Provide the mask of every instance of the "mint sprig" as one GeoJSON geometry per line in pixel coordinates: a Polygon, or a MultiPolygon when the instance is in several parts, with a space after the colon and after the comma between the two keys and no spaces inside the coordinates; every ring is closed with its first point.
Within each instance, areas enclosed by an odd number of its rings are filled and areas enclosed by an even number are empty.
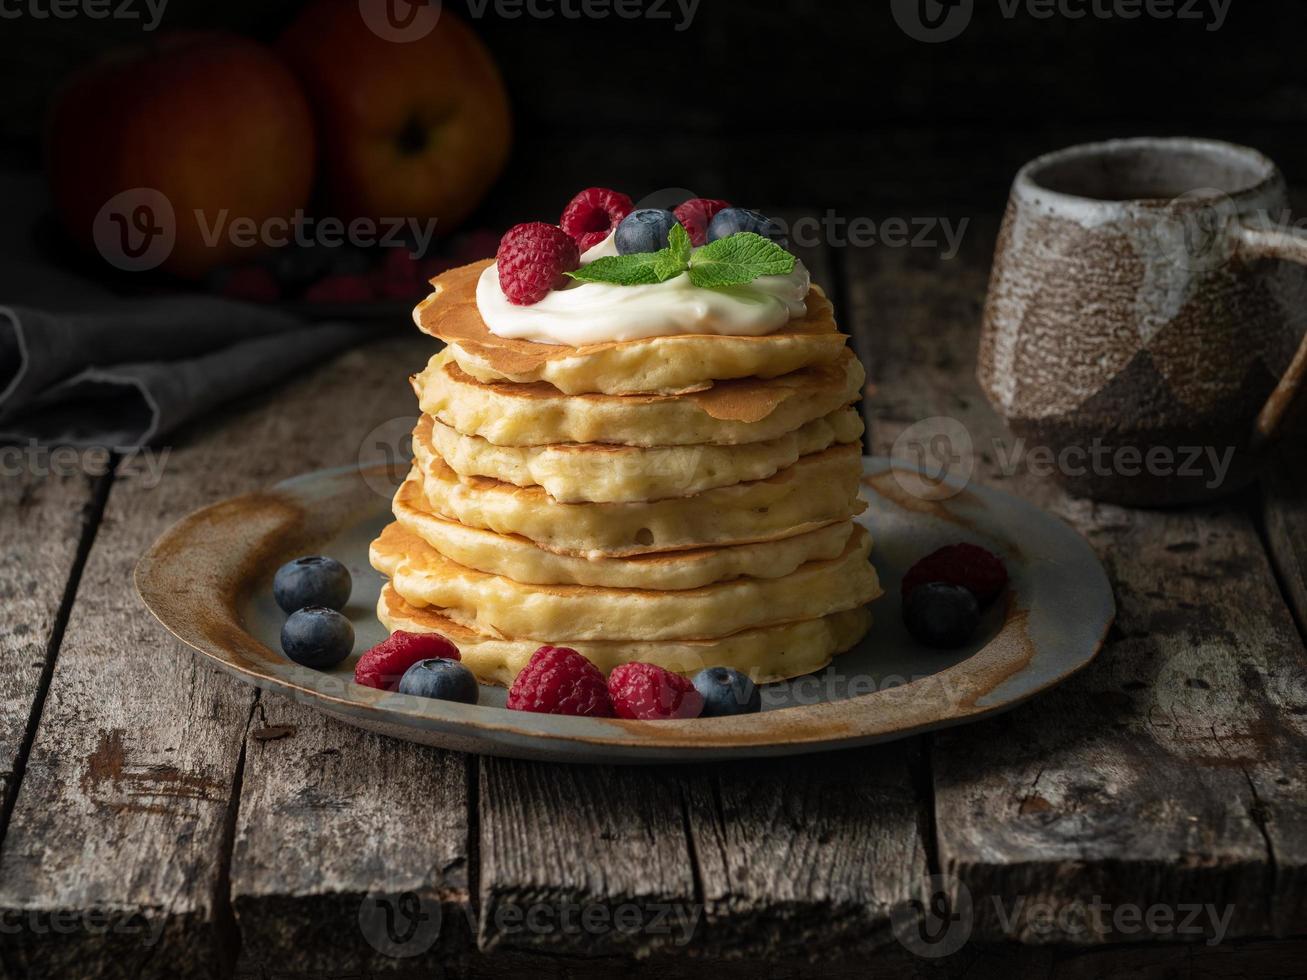
{"type": "Polygon", "coordinates": [[[668,247],[656,252],[603,257],[567,275],[578,281],[628,285],[652,284],[665,281],[687,271],[691,283],[702,288],[720,288],[745,284],[761,276],[789,274],[794,269],[795,257],[777,244],[753,232],[739,232],[693,250],[688,234],[679,223],[670,230],[668,247]]]}

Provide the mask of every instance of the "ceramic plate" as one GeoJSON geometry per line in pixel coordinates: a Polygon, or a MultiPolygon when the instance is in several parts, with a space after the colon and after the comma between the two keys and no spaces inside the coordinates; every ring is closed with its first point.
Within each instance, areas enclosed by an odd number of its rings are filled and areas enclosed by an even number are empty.
{"type": "Polygon", "coordinates": [[[763,687],[763,712],[743,717],[651,722],[572,718],[506,710],[504,689],[481,686],[481,704],[469,706],[384,692],[352,684],[353,657],[331,672],[300,667],[280,654],[279,633],[284,617],[271,598],[271,576],[282,562],[307,553],[330,554],[348,565],[355,582],[347,613],[353,621],[360,653],[385,637],[373,613],[383,579],[367,565],[367,544],[390,518],[387,467],[320,471],[284,482],[265,492],[230,499],[198,511],[169,529],[139,562],[136,583],[149,609],[171,632],[217,666],[248,682],[301,701],[348,724],[417,742],[480,753],[573,762],[671,762],[788,754],[855,746],[975,720],[1007,709],[1067,678],[1095,657],[1114,615],[1114,599],[1103,568],[1086,542],[1067,525],[1018,498],[989,488],[925,483],[915,472],[883,459],[867,459],[863,488],[869,508],[860,519],[874,535],[873,559],[887,594],[872,605],[876,621],[866,639],[822,672],[763,687]],[[915,644],[901,623],[898,586],[903,573],[919,557],[957,540],[978,543],[1002,555],[1011,575],[1010,591],[987,611],[972,645],[942,653],[915,644]]]}

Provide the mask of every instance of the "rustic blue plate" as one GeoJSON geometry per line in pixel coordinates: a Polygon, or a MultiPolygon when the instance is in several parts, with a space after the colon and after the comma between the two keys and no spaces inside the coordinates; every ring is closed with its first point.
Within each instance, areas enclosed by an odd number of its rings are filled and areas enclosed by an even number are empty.
{"type": "Polygon", "coordinates": [[[333,671],[319,672],[292,664],[278,650],[283,615],[271,598],[271,575],[284,560],[307,553],[329,553],[347,564],[355,580],[347,613],[354,622],[360,653],[386,636],[373,614],[382,579],[367,563],[367,545],[390,518],[387,467],[336,469],[307,474],[258,493],[227,500],[192,514],[167,531],[141,560],[135,578],[146,605],[171,632],[219,667],[259,686],[292,697],[352,725],[419,742],[470,752],[574,762],[671,762],[799,753],[868,744],[981,718],[1011,708],[1082,669],[1097,653],[1114,615],[1114,599],[1104,570],[1087,543],[1068,526],[1019,498],[985,487],[928,482],[896,461],[864,459],[866,512],[860,519],[875,535],[873,558],[887,594],[873,604],[876,622],[866,640],[821,672],[764,687],[762,713],[742,717],[650,722],[574,718],[507,711],[502,689],[483,686],[481,704],[469,706],[382,692],[352,684],[354,657],[333,671]],[[898,585],[906,568],[931,550],[960,540],[980,544],[1003,556],[1012,579],[1008,594],[988,610],[973,644],[944,654],[916,644],[901,625],[898,585]]]}

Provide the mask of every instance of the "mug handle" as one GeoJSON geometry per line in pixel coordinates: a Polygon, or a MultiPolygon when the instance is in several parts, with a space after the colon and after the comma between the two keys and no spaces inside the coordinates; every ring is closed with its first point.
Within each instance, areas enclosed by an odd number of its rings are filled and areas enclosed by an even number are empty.
{"type": "MultiPolygon", "coordinates": [[[[1287,231],[1268,222],[1239,224],[1235,230],[1238,256],[1246,260],[1275,259],[1293,262],[1307,267],[1307,233],[1287,231]]],[[[1294,398],[1307,380],[1307,331],[1288,367],[1258,414],[1250,442],[1252,449],[1262,448],[1274,438],[1294,398]]]]}

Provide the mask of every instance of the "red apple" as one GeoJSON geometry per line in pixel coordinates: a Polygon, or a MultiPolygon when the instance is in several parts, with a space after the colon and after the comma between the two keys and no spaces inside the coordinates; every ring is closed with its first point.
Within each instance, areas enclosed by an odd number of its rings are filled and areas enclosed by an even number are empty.
{"type": "Polygon", "coordinates": [[[311,189],[315,151],[311,112],[296,79],[272,51],[244,38],[218,33],[189,32],[161,36],[147,44],[118,50],[74,76],[56,98],[48,128],[48,172],[56,206],[71,236],[123,269],[158,266],[184,277],[198,277],[217,266],[246,262],[262,241],[262,230],[270,219],[288,220],[306,204],[311,189]],[[135,264],[143,243],[156,245],[154,254],[135,264]],[[231,223],[241,220],[241,235],[232,235],[231,223]]]}
{"type": "Polygon", "coordinates": [[[486,48],[466,25],[439,5],[405,4],[408,21],[386,22],[394,13],[388,0],[317,0],[306,7],[284,34],[279,47],[302,81],[317,119],[326,204],[331,214],[344,220],[436,219],[439,233],[448,233],[476,207],[504,167],[511,142],[510,112],[502,79],[486,48]]]}

